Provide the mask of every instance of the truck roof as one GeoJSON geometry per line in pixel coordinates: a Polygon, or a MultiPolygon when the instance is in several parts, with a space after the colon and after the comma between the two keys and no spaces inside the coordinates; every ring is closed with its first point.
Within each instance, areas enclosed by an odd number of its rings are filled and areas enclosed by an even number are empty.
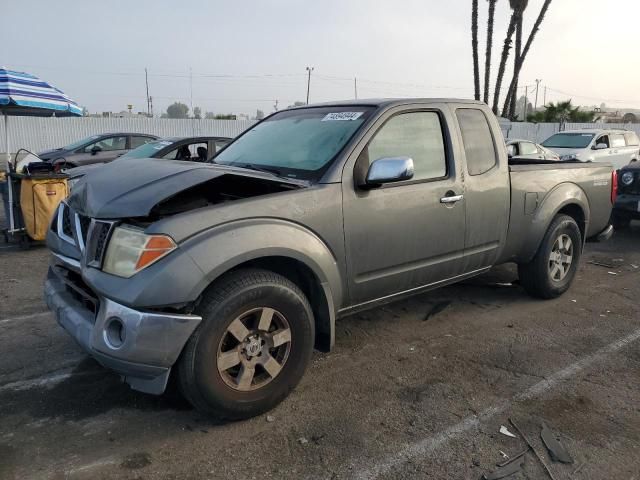
{"type": "Polygon", "coordinates": [[[360,99],[337,101],[317,103],[296,107],[293,108],[321,107],[342,106],[362,106],[385,107],[400,105],[420,103],[424,104],[441,103],[462,103],[467,104],[486,105],[482,102],[468,99],[442,98],[374,98],[370,99],[360,99]]]}

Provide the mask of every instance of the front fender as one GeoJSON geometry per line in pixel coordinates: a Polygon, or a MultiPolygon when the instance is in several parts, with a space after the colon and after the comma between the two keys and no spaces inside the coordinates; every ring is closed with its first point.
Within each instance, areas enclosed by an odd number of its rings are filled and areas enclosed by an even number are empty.
{"type": "Polygon", "coordinates": [[[198,282],[189,296],[196,299],[203,292],[205,288],[227,271],[246,262],[259,258],[279,256],[292,258],[301,262],[308,266],[324,286],[328,286],[330,295],[329,302],[336,307],[342,304],[344,289],[336,258],[327,245],[313,232],[296,223],[270,218],[256,218],[230,222],[213,228],[197,235],[184,242],[181,247],[193,260],[203,272],[202,280],[198,282]]]}
{"type": "Polygon", "coordinates": [[[552,189],[544,198],[536,210],[530,225],[528,238],[525,242],[523,250],[523,255],[526,261],[530,261],[536,253],[545,234],[554,218],[562,209],[571,205],[576,205],[581,209],[584,217],[584,232],[588,230],[590,211],[589,201],[585,192],[577,185],[573,183],[561,183],[552,189]]]}

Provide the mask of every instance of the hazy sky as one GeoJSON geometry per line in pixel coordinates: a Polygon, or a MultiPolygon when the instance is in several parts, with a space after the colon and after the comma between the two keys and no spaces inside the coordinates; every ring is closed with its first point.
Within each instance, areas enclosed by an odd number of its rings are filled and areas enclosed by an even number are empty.
{"type": "MultiPolygon", "coordinates": [[[[0,31],[0,65],[31,72],[52,83],[93,112],[124,110],[131,103],[136,111],[146,110],[144,68],[149,70],[150,93],[154,99],[154,112],[159,113],[175,100],[190,104],[190,68],[192,72],[193,105],[205,111],[255,114],[256,108],[271,112],[277,98],[281,107],[306,98],[306,65],[315,66],[311,81],[311,102],[354,98],[353,78],[358,77],[358,97],[405,96],[453,96],[467,98],[473,95],[470,25],[470,0],[317,0],[313,1],[277,0],[221,1],[109,0],[2,0],[2,27],[0,31]]],[[[571,98],[578,104],[640,107],[638,41],[640,4],[635,0],[554,0],[528,57],[521,78],[521,85],[533,85],[538,77],[548,89],[547,100],[571,98]]],[[[493,73],[497,70],[501,47],[509,17],[508,0],[497,1],[493,73]]],[[[525,19],[525,39],[541,6],[543,0],[530,0],[525,19]]],[[[487,1],[480,0],[480,28],[485,33],[487,1]]],[[[481,43],[481,64],[484,65],[484,43],[481,43]]]]}

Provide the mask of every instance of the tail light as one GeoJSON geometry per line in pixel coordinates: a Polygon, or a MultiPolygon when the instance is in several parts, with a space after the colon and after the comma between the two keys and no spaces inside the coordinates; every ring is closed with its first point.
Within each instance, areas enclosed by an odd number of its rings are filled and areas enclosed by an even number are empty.
{"type": "Polygon", "coordinates": [[[617,170],[612,171],[611,192],[611,201],[612,205],[615,204],[616,199],[618,194],[618,174],[617,170]]]}

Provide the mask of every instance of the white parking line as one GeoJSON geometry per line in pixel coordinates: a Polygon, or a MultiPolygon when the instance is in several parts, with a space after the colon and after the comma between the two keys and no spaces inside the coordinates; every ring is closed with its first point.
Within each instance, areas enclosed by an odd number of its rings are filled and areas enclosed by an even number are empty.
{"type": "Polygon", "coordinates": [[[423,439],[418,442],[407,446],[398,452],[372,465],[369,463],[353,470],[361,472],[353,478],[360,480],[375,479],[414,458],[428,456],[444,445],[462,434],[479,426],[480,423],[505,412],[515,403],[535,398],[552,389],[562,382],[572,377],[594,363],[603,360],[609,355],[640,339],[640,328],[626,336],[604,347],[592,354],[554,373],[547,378],[535,384],[526,390],[483,411],[476,416],[470,416],[441,432],[423,439]]]}
{"type": "Polygon", "coordinates": [[[47,311],[43,311],[45,312],[40,312],[36,313],[13,317],[10,317],[5,319],[1,319],[0,321],[0,325],[16,321],[28,320],[31,319],[36,318],[47,315],[49,315],[53,312],[47,311]]]}
{"type": "Polygon", "coordinates": [[[58,372],[57,373],[50,375],[33,379],[18,381],[10,383],[0,386],[0,393],[7,391],[20,391],[38,387],[49,386],[51,387],[60,382],[69,378],[75,374],[68,372],[62,373],[58,372]]]}

